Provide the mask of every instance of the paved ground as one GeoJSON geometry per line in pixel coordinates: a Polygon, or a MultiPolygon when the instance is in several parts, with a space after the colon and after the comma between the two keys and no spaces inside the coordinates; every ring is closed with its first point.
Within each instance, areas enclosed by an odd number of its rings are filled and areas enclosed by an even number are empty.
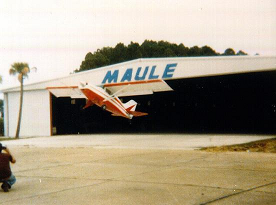
{"type": "Polygon", "coordinates": [[[81,146],[81,142],[75,146],[71,146],[77,141],[75,136],[50,137],[46,139],[47,145],[42,146],[46,138],[35,138],[5,142],[10,148],[17,159],[17,163],[12,167],[18,181],[9,193],[0,192],[0,204],[127,204],[275,204],[276,198],[276,155],[261,153],[211,153],[189,150],[182,150],[184,138],[179,135],[174,137],[178,138],[175,145],[169,140],[168,144],[160,149],[152,147],[157,136],[147,137],[132,136],[128,145],[125,139],[119,144],[121,137],[112,136],[102,139],[102,145],[94,135],[79,137],[86,146],[81,146]],[[135,137],[139,149],[134,149],[135,137]],[[117,145],[128,149],[117,149],[117,145]],[[113,148],[111,142],[115,143],[113,148]],[[102,146],[107,144],[110,146],[102,146]]]}
{"type": "Polygon", "coordinates": [[[50,137],[29,138],[21,139],[18,141],[7,141],[3,143],[14,146],[24,146],[47,147],[83,147],[106,148],[119,148],[142,149],[169,149],[192,150],[197,149],[203,147],[216,146],[238,144],[275,137],[276,136],[256,135],[220,135],[210,134],[208,135],[192,134],[124,134],[97,134],[93,135],[70,135],[50,137]]]}

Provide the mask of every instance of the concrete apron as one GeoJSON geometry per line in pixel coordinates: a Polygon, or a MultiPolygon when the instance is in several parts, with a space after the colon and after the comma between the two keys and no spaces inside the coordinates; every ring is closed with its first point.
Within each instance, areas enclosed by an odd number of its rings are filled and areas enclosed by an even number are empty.
{"type": "Polygon", "coordinates": [[[108,135],[109,136],[65,136],[42,138],[26,139],[11,141],[6,141],[18,162],[12,166],[13,173],[17,178],[17,182],[8,193],[0,192],[0,204],[127,204],[263,204],[273,204],[276,200],[276,154],[254,153],[210,153],[199,151],[178,150],[184,146],[183,137],[174,134],[175,146],[170,140],[167,144],[173,149],[155,149],[156,144],[163,145],[169,137],[163,136],[131,136],[126,140],[124,136],[108,135]],[[127,146],[128,149],[117,149],[115,145],[127,146]],[[132,149],[131,146],[135,145],[135,139],[139,149],[132,149]],[[106,147],[106,149],[94,149],[100,147],[106,147]],[[162,139],[162,144],[157,139],[162,139]]]}

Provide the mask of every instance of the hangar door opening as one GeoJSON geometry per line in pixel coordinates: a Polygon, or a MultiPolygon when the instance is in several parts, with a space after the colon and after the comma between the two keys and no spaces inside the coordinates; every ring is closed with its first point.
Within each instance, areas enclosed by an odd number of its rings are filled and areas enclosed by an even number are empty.
{"type": "Polygon", "coordinates": [[[84,134],[95,133],[118,132],[130,132],[134,131],[132,124],[129,120],[124,118],[111,116],[111,113],[104,111],[100,108],[94,105],[85,109],[83,109],[86,103],[86,99],[72,99],[69,97],[56,97],[52,94],[52,124],[53,134],[61,135],[64,134],[84,134]]]}
{"type": "Polygon", "coordinates": [[[124,118],[111,116],[111,113],[102,110],[96,106],[92,106],[84,110],[81,108],[86,104],[85,99],[74,99],[62,97],[58,98],[52,95],[52,123],[54,134],[113,133],[121,133],[128,132],[141,133],[145,132],[150,133],[166,132],[171,133],[233,133],[276,134],[276,71],[271,71],[219,76],[171,80],[166,81],[174,91],[153,93],[153,95],[147,95],[122,98],[124,102],[132,99],[138,102],[137,111],[146,112],[150,114],[146,116],[134,118],[130,121],[124,118]]]}

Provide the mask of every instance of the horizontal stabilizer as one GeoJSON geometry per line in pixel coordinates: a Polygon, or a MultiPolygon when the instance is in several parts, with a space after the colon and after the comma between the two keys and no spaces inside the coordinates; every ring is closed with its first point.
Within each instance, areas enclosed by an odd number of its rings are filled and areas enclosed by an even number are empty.
{"type": "Polygon", "coordinates": [[[110,115],[117,117],[123,117],[121,116],[113,113],[110,115]]]}
{"type": "Polygon", "coordinates": [[[136,117],[138,117],[148,115],[148,113],[146,113],[135,111],[129,111],[129,113],[136,117]]]}

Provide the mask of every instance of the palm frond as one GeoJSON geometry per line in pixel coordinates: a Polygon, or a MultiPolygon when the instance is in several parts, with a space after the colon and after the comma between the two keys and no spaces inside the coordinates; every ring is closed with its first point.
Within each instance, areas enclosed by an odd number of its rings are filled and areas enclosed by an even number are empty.
{"type": "Polygon", "coordinates": [[[10,68],[9,73],[11,75],[16,75],[17,72],[16,71],[14,68],[10,68]]]}
{"type": "MultiPolygon", "coordinates": [[[[11,65],[11,69],[15,70],[17,74],[18,73],[22,73],[26,67],[29,68],[29,67],[28,63],[17,62],[11,65]]],[[[25,75],[27,74],[26,72],[25,75]]]]}
{"type": "Polygon", "coordinates": [[[26,75],[30,72],[30,68],[28,67],[24,67],[21,72],[24,76],[28,76],[26,75]]]}
{"type": "Polygon", "coordinates": [[[35,67],[31,68],[31,70],[34,70],[32,71],[37,72],[37,68],[35,67]]]}
{"type": "MultiPolygon", "coordinates": [[[[31,70],[28,64],[29,63],[16,62],[11,65],[11,67],[9,71],[10,75],[17,75],[18,73],[18,80],[21,82],[23,78],[28,78],[28,72],[29,74],[31,70]]],[[[36,72],[36,67],[33,67],[35,68],[31,68],[34,69],[36,72]]]]}

